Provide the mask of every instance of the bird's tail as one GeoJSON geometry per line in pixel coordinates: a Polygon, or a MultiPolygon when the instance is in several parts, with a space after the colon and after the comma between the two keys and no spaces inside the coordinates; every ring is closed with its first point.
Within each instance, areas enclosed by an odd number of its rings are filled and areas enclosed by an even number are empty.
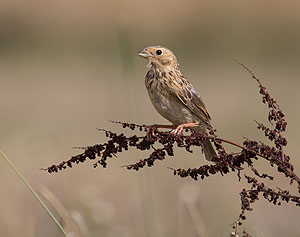
{"type": "MultiPolygon", "coordinates": [[[[213,156],[216,156],[217,154],[211,143],[209,139],[205,139],[203,143],[203,149],[205,158],[207,161],[211,161],[213,156]]],[[[205,134],[207,135],[206,131],[206,127],[202,126],[198,126],[200,127],[196,127],[193,129],[197,132],[201,132],[199,133],[205,134]]]]}
{"type": "Polygon", "coordinates": [[[211,161],[212,157],[217,155],[209,139],[205,139],[207,140],[204,140],[203,145],[203,149],[205,157],[205,158],[207,161],[211,161]]]}

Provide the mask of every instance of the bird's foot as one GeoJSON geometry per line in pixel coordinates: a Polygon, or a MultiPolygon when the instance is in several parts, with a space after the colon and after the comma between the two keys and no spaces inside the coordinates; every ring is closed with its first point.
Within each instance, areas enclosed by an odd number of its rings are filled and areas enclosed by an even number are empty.
{"type": "Polygon", "coordinates": [[[145,127],[146,135],[149,137],[151,134],[153,138],[153,135],[154,137],[156,131],[158,131],[158,128],[164,128],[168,129],[176,127],[173,125],[169,125],[153,124],[155,125],[150,125],[145,127]]]}
{"type": "Polygon", "coordinates": [[[185,128],[189,128],[198,126],[198,123],[189,123],[185,124],[182,124],[176,127],[176,129],[172,130],[171,133],[172,134],[175,136],[183,135],[183,129],[185,128]]]}
{"type": "Polygon", "coordinates": [[[146,126],[145,128],[146,136],[149,137],[153,137],[155,135],[155,131],[157,131],[157,128],[155,126],[151,125],[150,126],[146,126]]]}
{"type": "Polygon", "coordinates": [[[174,128],[171,132],[172,135],[176,136],[183,135],[183,129],[185,128],[184,124],[177,126],[175,130],[174,128]]]}

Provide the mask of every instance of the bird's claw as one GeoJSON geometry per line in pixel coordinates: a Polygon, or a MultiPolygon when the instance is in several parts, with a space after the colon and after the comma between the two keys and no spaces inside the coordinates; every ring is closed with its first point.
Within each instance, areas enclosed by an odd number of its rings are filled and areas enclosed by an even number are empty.
{"type": "Polygon", "coordinates": [[[147,137],[151,137],[150,136],[154,137],[155,135],[155,131],[157,131],[157,128],[155,126],[151,125],[150,126],[146,126],[145,130],[146,132],[147,137]]]}
{"type": "Polygon", "coordinates": [[[175,136],[179,136],[183,134],[183,130],[185,126],[184,125],[180,125],[178,126],[177,127],[177,128],[171,131],[171,134],[175,136]]]}

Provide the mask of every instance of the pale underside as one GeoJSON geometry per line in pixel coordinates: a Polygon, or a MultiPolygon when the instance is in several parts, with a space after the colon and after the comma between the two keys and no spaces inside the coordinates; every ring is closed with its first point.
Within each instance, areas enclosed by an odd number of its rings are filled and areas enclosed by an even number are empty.
{"type": "Polygon", "coordinates": [[[156,90],[147,90],[153,105],[160,115],[161,115],[168,120],[174,125],[177,126],[182,124],[191,123],[195,123],[195,122],[199,123],[199,129],[201,132],[205,132],[207,126],[207,122],[206,122],[201,119],[196,115],[184,104],[180,101],[176,95],[170,94],[169,93],[163,94],[156,90]]]}

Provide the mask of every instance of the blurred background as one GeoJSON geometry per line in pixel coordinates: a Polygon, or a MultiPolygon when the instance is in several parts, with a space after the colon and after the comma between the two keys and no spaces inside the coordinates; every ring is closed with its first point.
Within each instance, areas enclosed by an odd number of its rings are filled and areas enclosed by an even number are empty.
{"type": "MultiPolygon", "coordinates": [[[[239,193],[246,184],[238,181],[235,174],[223,176],[218,175],[199,182],[177,177],[166,167],[181,168],[194,168],[206,163],[199,149],[190,154],[177,150],[175,156],[138,172],[125,170],[121,165],[134,163],[149,154],[131,151],[110,160],[107,169],[92,167],[93,162],[89,161],[53,175],[40,170],[82,152],[71,147],[92,145],[106,141],[104,135],[94,128],[106,128],[118,132],[124,131],[118,125],[110,124],[109,120],[126,121],[141,124],[167,123],[153,108],[144,86],[144,77],[147,70],[145,61],[135,54],[138,50],[151,45],[163,45],[175,52],[184,74],[192,83],[204,100],[220,136],[241,143],[244,137],[265,141],[263,134],[257,130],[254,121],[267,122],[267,109],[261,102],[257,84],[234,60],[240,61],[252,69],[275,98],[286,115],[288,124],[286,135],[288,142],[286,152],[290,155],[298,175],[300,162],[296,157],[300,130],[299,126],[300,46],[300,1],[239,1],[235,0],[219,1],[177,1],[57,1],[0,1],[0,106],[1,110],[0,137],[0,147],[16,166],[65,222],[73,223],[77,236],[148,236],[228,236],[232,229],[230,225],[236,220],[240,212],[240,200],[239,193]]],[[[61,236],[60,232],[5,162],[1,158],[0,163],[0,236],[61,236]]],[[[247,214],[247,220],[242,228],[254,236],[299,236],[299,224],[300,210],[288,203],[276,208],[263,199],[254,204],[254,211],[247,214]]],[[[260,171],[275,175],[274,187],[288,188],[296,194],[295,188],[290,186],[282,175],[278,175],[263,162],[257,161],[256,165],[260,171]]]]}

